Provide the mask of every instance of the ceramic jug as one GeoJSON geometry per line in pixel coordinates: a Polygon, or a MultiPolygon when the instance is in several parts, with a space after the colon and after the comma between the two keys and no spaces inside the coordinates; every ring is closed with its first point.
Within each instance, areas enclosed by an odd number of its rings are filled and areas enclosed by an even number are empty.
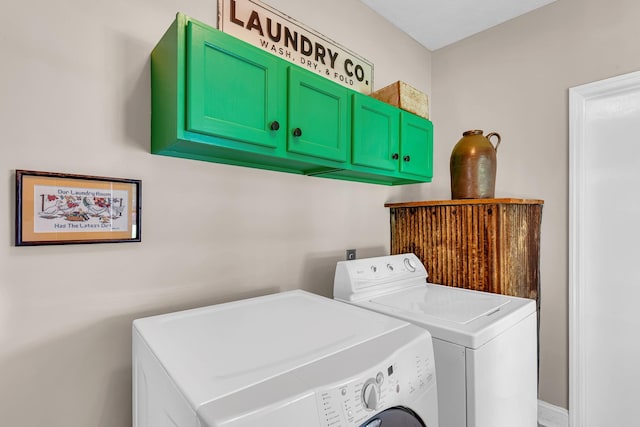
{"type": "Polygon", "coordinates": [[[482,130],[470,130],[463,133],[463,137],[457,142],[452,151],[450,160],[451,188],[452,199],[494,198],[495,194],[496,162],[496,153],[502,137],[497,133],[492,132],[484,136],[482,130]],[[495,147],[490,140],[492,137],[496,138],[495,147]]]}

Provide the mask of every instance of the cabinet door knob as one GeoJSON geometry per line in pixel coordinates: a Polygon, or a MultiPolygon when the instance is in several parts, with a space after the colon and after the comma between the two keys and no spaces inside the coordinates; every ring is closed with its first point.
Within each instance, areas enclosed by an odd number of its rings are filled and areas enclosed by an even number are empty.
{"type": "Polygon", "coordinates": [[[403,157],[403,159],[405,162],[409,162],[410,161],[410,157],[411,156],[407,155],[403,157]]]}
{"type": "Polygon", "coordinates": [[[293,131],[293,136],[298,137],[300,137],[302,134],[302,130],[299,128],[295,128],[293,131]]]}
{"type": "Polygon", "coordinates": [[[398,153],[394,153],[392,156],[393,161],[394,160],[398,160],[399,159],[399,155],[398,153]]]}
{"type": "Polygon", "coordinates": [[[274,131],[275,131],[279,130],[280,126],[279,122],[277,121],[273,121],[270,125],[270,129],[274,131]]]}

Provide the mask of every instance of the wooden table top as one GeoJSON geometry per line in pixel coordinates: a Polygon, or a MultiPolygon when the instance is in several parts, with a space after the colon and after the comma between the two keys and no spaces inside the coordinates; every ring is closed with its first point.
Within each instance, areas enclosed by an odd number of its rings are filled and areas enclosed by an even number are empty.
{"type": "Polygon", "coordinates": [[[465,205],[484,204],[528,204],[540,205],[544,204],[544,200],[534,199],[504,198],[483,198],[481,199],[464,199],[446,200],[424,201],[405,202],[397,203],[385,203],[385,207],[393,208],[410,207],[435,206],[465,205]]]}

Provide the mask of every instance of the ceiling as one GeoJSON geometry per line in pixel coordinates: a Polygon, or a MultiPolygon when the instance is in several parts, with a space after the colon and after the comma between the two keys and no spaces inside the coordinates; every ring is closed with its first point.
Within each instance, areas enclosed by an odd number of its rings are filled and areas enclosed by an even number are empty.
{"type": "Polygon", "coordinates": [[[550,3],[557,0],[392,0],[360,0],[365,4],[423,45],[428,49],[433,51],[475,34],[550,3]]]}

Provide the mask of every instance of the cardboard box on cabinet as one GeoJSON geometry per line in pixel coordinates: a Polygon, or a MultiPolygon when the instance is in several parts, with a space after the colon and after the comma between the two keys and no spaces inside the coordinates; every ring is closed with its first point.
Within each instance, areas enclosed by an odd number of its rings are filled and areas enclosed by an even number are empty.
{"type": "Polygon", "coordinates": [[[403,81],[398,81],[374,92],[371,96],[377,99],[427,119],[429,118],[429,113],[428,96],[403,81]]]}

